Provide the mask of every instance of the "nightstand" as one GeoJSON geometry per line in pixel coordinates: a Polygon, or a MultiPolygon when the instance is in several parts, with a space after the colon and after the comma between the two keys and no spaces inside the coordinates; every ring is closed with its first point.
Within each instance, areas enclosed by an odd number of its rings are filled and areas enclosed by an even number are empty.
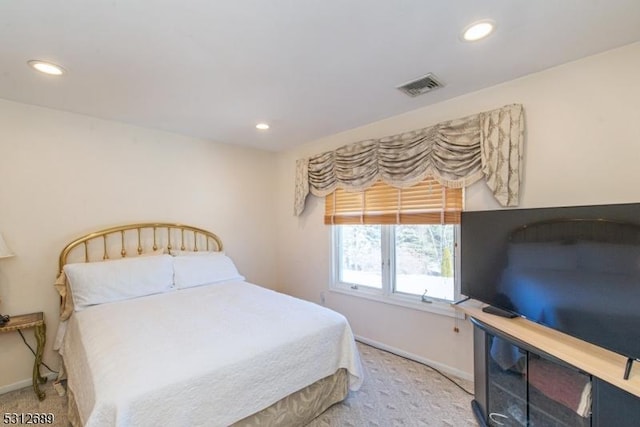
{"type": "Polygon", "coordinates": [[[44,316],[42,312],[28,314],[11,316],[9,322],[0,327],[0,333],[17,331],[21,331],[25,329],[34,328],[34,332],[37,343],[37,352],[36,350],[33,372],[33,388],[40,401],[45,398],[45,393],[39,389],[39,384],[45,383],[48,379],[40,375],[40,366],[42,362],[42,357],[46,340],[46,325],[44,321],[44,316]]]}

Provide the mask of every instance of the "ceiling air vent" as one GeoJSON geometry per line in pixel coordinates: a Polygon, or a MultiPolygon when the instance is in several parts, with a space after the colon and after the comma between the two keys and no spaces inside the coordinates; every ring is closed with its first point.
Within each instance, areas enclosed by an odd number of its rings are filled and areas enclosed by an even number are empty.
{"type": "Polygon", "coordinates": [[[416,80],[407,83],[397,87],[400,90],[409,96],[414,97],[428,92],[444,86],[436,77],[434,74],[430,73],[416,80]]]}

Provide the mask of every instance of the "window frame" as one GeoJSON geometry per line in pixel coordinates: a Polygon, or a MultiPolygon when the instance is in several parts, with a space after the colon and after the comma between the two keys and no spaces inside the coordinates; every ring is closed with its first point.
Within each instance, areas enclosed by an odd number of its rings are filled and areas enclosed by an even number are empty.
{"type": "MultiPolygon", "coordinates": [[[[335,292],[408,308],[459,318],[464,318],[463,314],[454,309],[451,301],[436,299],[428,299],[432,302],[424,302],[421,296],[395,291],[395,263],[390,261],[395,260],[395,227],[399,224],[386,224],[381,226],[381,263],[382,285],[381,289],[369,286],[350,283],[340,281],[340,273],[339,268],[342,251],[341,239],[338,225],[331,226],[331,281],[329,290],[335,292]]],[[[454,301],[461,299],[460,286],[460,224],[452,224],[454,228],[454,301]]]]}

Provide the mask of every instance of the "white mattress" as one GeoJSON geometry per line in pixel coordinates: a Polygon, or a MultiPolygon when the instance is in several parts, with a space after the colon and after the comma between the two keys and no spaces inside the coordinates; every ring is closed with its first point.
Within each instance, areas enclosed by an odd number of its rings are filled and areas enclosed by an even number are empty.
{"type": "Polygon", "coordinates": [[[351,329],[343,316],[326,308],[244,282],[231,282],[182,290],[125,301],[100,305],[76,313],[71,317],[61,350],[67,370],[68,385],[75,395],[81,419],[86,426],[225,426],[257,412],[296,391],[343,368],[348,370],[351,390],[359,389],[362,381],[362,369],[351,329]]]}

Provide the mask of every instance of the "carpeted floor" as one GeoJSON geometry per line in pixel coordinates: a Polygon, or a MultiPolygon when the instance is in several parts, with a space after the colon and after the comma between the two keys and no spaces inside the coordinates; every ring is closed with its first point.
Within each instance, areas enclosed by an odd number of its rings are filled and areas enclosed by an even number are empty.
{"type": "MultiPolygon", "coordinates": [[[[23,414],[29,413],[50,414],[54,414],[54,426],[68,426],[66,414],[67,406],[66,397],[60,397],[53,388],[51,379],[47,383],[41,386],[41,390],[46,392],[46,398],[40,402],[37,398],[31,386],[12,392],[0,395],[0,414],[3,416],[8,413],[23,414]]],[[[19,422],[12,425],[21,425],[19,422]]]]}
{"type": "MultiPolygon", "coordinates": [[[[311,423],[308,427],[350,427],[441,426],[454,427],[477,426],[470,405],[472,397],[430,368],[423,365],[366,345],[358,343],[366,376],[362,388],[356,392],[351,392],[345,401],[333,406],[311,423]]],[[[55,413],[55,426],[67,426],[66,398],[58,396],[49,381],[43,389],[48,395],[42,403],[38,401],[31,387],[0,395],[0,413],[55,413]]],[[[455,381],[467,390],[472,391],[472,383],[457,379],[455,381]]]]}

